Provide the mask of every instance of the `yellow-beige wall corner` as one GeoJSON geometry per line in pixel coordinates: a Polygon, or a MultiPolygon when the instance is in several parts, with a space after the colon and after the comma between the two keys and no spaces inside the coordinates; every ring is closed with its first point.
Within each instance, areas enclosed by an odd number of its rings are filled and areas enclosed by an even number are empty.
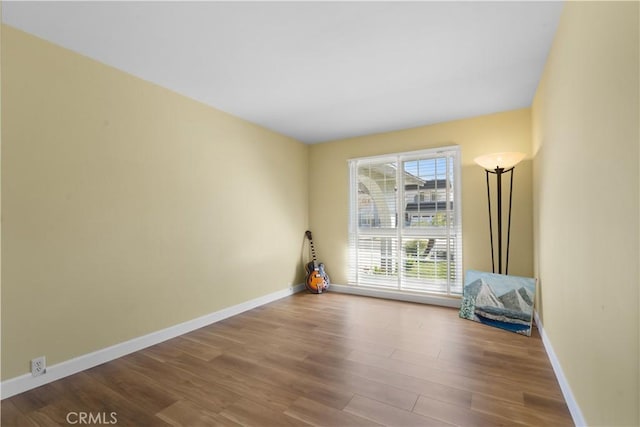
{"type": "MultiPolygon", "coordinates": [[[[2,166],[1,168],[2,160],[1,162],[2,154],[2,108],[1,83],[0,86],[0,318],[1,320],[2,306],[2,260],[2,247],[1,243],[2,239],[2,214],[2,195],[1,191],[2,185],[2,166]]],[[[0,82],[2,77],[2,33],[0,30],[0,82]]],[[[0,338],[0,368],[2,363],[2,344],[0,338]]],[[[2,17],[2,0],[0,0],[0,21],[2,17]]]]}
{"type": "Polygon", "coordinates": [[[639,178],[639,2],[567,2],[532,107],[534,162],[534,239],[535,274],[540,280],[538,308],[545,330],[586,424],[591,425],[626,426],[640,425],[639,308],[639,216],[640,185],[639,178]]]}
{"type": "Polygon", "coordinates": [[[10,379],[29,373],[29,360],[42,355],[53,365],[232,307],[289,289],[303,279],[300,242],[308,223],[308,145],[270,131],[10,27],[2,25],[2,264],[2,380],[10,379]]]}

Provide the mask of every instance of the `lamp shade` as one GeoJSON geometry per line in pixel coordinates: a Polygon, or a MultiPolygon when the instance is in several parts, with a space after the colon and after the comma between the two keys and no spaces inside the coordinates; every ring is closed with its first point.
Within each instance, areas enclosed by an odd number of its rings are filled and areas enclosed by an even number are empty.
{"type": "Polygon", "coordinates": [[[509,169],[513,167],[523,160],[526,154],[517,152],[501,152],[480,156],[475,158],[474,161],[485,169],[490,171],[498,168],[505,169],[509,169]]]}

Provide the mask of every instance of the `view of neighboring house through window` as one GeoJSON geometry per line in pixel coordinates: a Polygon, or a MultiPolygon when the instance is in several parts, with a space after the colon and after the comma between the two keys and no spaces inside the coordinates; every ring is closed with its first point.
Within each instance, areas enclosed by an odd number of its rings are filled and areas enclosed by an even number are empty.
{"type": "Polygon", "coordinates": [[[462,276],[460,182],[459,147],[445,148],[349,160],[351,201],[350,224],[350,285],[371,286],[404,291],[439,293],[449,295],[460,295],[462,291],[462,276]]]}

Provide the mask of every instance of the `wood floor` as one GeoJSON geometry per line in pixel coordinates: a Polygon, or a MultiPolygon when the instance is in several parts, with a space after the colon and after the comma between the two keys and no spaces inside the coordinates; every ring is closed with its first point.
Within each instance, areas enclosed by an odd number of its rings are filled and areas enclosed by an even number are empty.
{"type": "Polygon", "coordinates": [[[271,426],[304,425],[343,426],[375,425],[406,426],[454,425],[463,426],[574,425],[536,330],[530,338],[459,319],[457,310],[453,309],[333,293],[318,295],[299,293],[100,366],[2,401],[2,426],[40,426],[67,425],[67,419],[78,424],[81,415],[120,426],[233,426],[238,425],[271,426]]]}

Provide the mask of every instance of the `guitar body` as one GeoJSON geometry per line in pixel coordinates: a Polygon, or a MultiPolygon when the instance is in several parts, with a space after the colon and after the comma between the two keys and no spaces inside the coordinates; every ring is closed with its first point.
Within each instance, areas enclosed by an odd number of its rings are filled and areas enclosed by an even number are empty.
{"type": "Polygon", "coordinates": [[[305,282],[306,287],[310,292],[315,293],[321,293],[325,291],[329,288],[330,282],[329,277],[324,268],[324,264],[320,263],[308,262],[305,267],[307,273],[306,284],[305,282]]]}
{"type": "Polygon", "coordinates": [[[310,231],[306,231],[306,235],[310,242],[313,261],[305,264],[305,268],[307,275],[305,285],[309,292],[319,294],[326,291],[330,285],[330,280],[323,263],[319,263],[316,259],[315,251],[312,239],[312,235],[310,231]]]}

